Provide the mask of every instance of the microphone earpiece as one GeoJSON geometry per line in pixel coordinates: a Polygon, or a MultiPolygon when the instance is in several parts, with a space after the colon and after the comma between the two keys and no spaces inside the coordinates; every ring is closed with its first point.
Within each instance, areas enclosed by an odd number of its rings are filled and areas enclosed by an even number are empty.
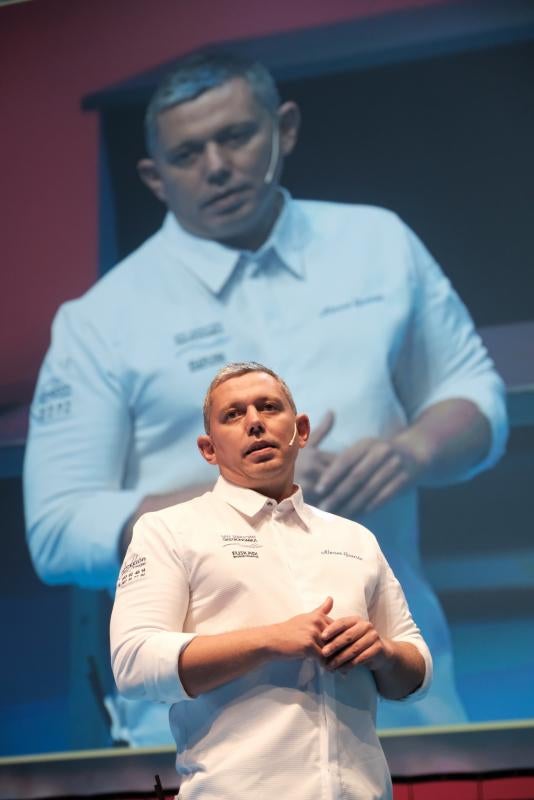
{"type": "Polygon", "coordinates": [[[296,421],[295,423],[293,436],[289,442],[288,446],[292,446],[298,433],[297,428],[296,421]]]}
{"type": "Polygon", "coordinates": [[[274,124],[272,135],[271,154],[267,170],[264,179],[265,184],[269,185],[273,180],[278,162],[279,152],[279,131],[277,123],[274,124]]]}

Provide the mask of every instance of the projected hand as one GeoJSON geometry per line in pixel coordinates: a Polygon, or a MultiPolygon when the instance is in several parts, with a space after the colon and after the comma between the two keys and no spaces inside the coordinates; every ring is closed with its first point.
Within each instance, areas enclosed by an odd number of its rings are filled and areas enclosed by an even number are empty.
{"type": "Polygon", "coordinates": [[[314,488],[319,507],[327,511],[350,517],[373,510],[385,503],[399,493],[414,485],[421,471],[421,465],[410,448],[395,441],[376,438],[367,438],[361,440],[333,458],[330,464],[325,470],[314,488]]]}

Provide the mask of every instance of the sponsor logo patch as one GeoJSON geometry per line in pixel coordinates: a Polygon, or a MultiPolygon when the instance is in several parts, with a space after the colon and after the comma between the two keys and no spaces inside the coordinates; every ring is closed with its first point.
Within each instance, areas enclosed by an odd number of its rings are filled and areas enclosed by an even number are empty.
{"type": "Polygon", "coordinates": [[[117,584],[117,589],[124,588],[124,587],[140,580],[146,576],[146,565],[147,561],[146,557],[134,552],[135,553],[128,554],[127,560],[123,565],[120,572],[117,584]]]}
{"type": "Polygon", "coordinates": [[[51,378],[43,383],[38,390],[31,408],[31,417],[36,422],[42,424],[54,423],[65,419],[69,417],[72,411],[72,388],[70,384],[58,378],[51,378]]]}

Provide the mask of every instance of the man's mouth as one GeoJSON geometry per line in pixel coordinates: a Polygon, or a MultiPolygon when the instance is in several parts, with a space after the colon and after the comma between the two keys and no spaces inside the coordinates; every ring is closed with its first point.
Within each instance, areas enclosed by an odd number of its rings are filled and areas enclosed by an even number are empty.
{"type": "Polygon", "coordinates": [[[252,453],[271,448],[275,448],[276,446],[274,443],[261,440],[255,442],[246,450],[244,455],[247,456],[252,453]]]}
{"type": "Polygon", "coordinates": [[[238,196],[248,189],[249,187],[245,185],[242,185],[237,187],[231,188],[217,194],[211,197],[202,203],[202,208],[206,208],[219,206],[223,206],[237,200],[238,196]]]}

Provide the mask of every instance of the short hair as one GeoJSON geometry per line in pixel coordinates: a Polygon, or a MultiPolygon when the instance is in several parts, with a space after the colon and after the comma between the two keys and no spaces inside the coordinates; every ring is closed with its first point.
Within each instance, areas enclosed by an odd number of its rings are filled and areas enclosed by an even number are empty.
{"type": "Polygon", "coordinates": [[[163,78],[148,104],[145,116],[145,136],[147,151],[153,156],[157,141],[157,119],[162,112],[179,104],[195,99],[206,92],[236,78],[242,78],[248,81],[256,101],[274,115],[280,104],[280,96],[272,75],[260,62],[223,50],[208,49],[189,54],[175,63],[172,70],[163,78]]]}
{"type": "Polygon", "coordinates": [[[216,373],[209,386],[204,399],[203,408],[204,427],[207,434],[210,434],[210,418],[212,402],[212,395],[215,389],[222,384],[230,379],[251,373],[258,372],[266,373],[276,379],[286,396],[292,410],[296,415],[297,409],[291,392],[285,381],[275,372],[269,368],[257,362],[250,361],[248,362],[235,362],[229,363],[224,366],[216,373]]]}

